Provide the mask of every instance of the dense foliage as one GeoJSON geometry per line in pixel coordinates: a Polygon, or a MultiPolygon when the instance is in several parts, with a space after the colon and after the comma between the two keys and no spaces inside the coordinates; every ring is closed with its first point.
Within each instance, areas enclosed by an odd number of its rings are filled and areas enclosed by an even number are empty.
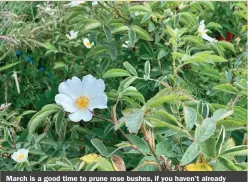
{"type": "MultiPolygon", "coordinates": [[[[75,3],[61,2],[0,2],[0,105],[0,170],[68,170],[72,171],[85,170],[119,171],[128,170],[157,170],[168,171],[197,170],[234,171],[247,170],[247,87],[247,4],[243,2],[172,2],[168,1],[156,2],[100,2],[75,3]],[[56,103],[63,102],[55,99],[60,83],[75,76],[80,79],[89,74],[104,81],[105,92],[108,99],[107,108],[94,109],[92,121],[71,122],[65,105],[56,103]]],[[[83,108],[88,102],[87,98],[82,97],[75,104],[83,108]]]]}

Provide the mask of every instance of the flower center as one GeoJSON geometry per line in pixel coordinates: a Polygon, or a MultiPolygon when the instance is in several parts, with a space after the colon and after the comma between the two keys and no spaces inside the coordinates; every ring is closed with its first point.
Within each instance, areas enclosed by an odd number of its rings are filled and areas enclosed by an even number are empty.
{"type": "Polygon", "coordinates": [[[83,96],[79,97],[76,101],[76,106],[81,109],[82,108],[86,108],[88,106],[89,100],[87,97],[83,96]]]}
{"type": "Polygon", "coordinates": [[[24,158],[24,154],[18,154],[17,157],[18,160],[20,160],[24,158]]]}
{"type": "Polygon", "coordinates": [[[85,44],[89,47],[92,45],[90,44],[92,43],[88,42],[85,44]]]}

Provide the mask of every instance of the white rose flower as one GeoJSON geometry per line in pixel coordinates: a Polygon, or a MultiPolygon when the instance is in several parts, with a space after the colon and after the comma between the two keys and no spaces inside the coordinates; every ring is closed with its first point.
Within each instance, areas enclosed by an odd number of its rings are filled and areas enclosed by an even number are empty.
{"type": "Polygon", "coordinates": [[[87,48],[91,48],[94,44],[95,43],[91,43],[88,38],[84,38],[83,41],[83,42],[86,47],[87,48]]]}
{"type": "Polygon", "coordinates": [[[98,1],[92,1],[92,6],[94,6],[98,5],[98,1]]]}
{"type": "Polygon", "coordinates": [[[81,4],[85,3],[85,1],[76,0],[72,0],[69,4],[70,7],[75,7],[80,5],[81,4]]]}
{"type": "Polygon", "coordinates": [[[217,42],[217,40],[207,35],[208,30],[206,29],[205,28],[204,20],[203,19],[200,23],[200,25],[198,29],[198,31],[203,39],[204,39],[210,42],[217,42]]]}
{"type": "Polygon", "coordinates": [[[66,36],[69,40],[76,39],[78,34],[78,31],[74,32],[76,31],[72,30],[68,33],[70,34],[66,34],[66,36]]]}
{"type": "Polygon", "coordinates": [[[84,76],[82,80],[76,77],[74,77],[70,80],[69,78],[67,81],[63,82],[59,85],[59,94],[56,95],[55,98],[56,103],[64,108],[64,110],[70,113],[69,116],[70,120],[74,121],[75,122],[79,122],[80,120],[89,121],[91,120],[93,116],[92,112],[95,108],[102,109],[107,108],[107,97],[105,93],[104,92],[105,88],[105,84],[103,80],[101,79],[97,79],[91,75],[90,74],[85,76],[84,76]]]}
{"type": "Polygon", "coordinates": [[[10,107],[11,103],[7,103],[5,104],[1,104],[0,107],[0,111],[4,111],[8,109],[10,107]]]}
{"type": "Polygon", "coordinates": [[[20,163],[27,161],[28,157],[28,150],[26,149],[20,149],[16,152],[14,152],[11,156],[12,159],[17,162],[20,163]]]}
{"type": "Polygon", "coordinates": [[[125,41],[124,45],[123,43],[121,47],[126,48],[128,48],[130,45],[129,46],[130,42],[131,41],[125,41]]]}

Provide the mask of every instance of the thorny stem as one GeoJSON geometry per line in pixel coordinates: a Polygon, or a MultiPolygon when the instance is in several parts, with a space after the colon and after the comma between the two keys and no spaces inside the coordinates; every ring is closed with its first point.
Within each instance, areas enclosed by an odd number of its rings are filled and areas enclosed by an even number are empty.
{"type": "Polygon", "coordinates": [[[129,20],[123,16],[119,10],[115,8],[117,7],[113,6],[112,6],[106,2],[107,5],[115,10],[118,16],[122,18],[124,20],[128,22],[129,20]]]}
{"type": "Polygon", "coordinates": [[[160,165],[160,161],[156,153],[155,152],[154,148],[152,147],[150,142],[149,141],[149,140],[146,129],[145,128],[144,124],[142,124],[141,129],[144,133],[145,140],[148,145],[151,152],[159,166],[161,166],[162,169],[165,170],[163,165],[160,165]]]}
{"type": "Polygon", "coordinates": [[[116,102],[112,109],[112,117],[115,125],[118,124],[118,120],[116,114],[116,108],[119,102],[119,97],[118,97],[116,102]]]}

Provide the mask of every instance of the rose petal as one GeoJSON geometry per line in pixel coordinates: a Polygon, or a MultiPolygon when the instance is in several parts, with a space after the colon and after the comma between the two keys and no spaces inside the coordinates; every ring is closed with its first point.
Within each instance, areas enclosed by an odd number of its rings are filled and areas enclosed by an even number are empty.
{"type": "Polygon", "coordinates": [[[101,93],[103,94],[97,96],[97,97],[94,98],[89,100],[89,102],[88,109],[92,111],[92,110],[96,108],[101,109],[107,108],[107,95],[105,93],[101,93]]]}
{"type": "Polygon", "coordinates": [[[73,100],[69,97],[63,94],[57,94],[55,97],[55,101],[57,104],[62,106],[65,111],[70,112],[74,112],[78,109],[77,108],[75,104],[74,100],[73,100]]]}
{"type": "Polygon", "coordinates": [[[79,110],[71,114],[69,114],[69,119],[74,122],[79,122],[80,120],[89,121],[92,119],[93,115],[89,110],[85,109],[83,110],[79,110]]]}

